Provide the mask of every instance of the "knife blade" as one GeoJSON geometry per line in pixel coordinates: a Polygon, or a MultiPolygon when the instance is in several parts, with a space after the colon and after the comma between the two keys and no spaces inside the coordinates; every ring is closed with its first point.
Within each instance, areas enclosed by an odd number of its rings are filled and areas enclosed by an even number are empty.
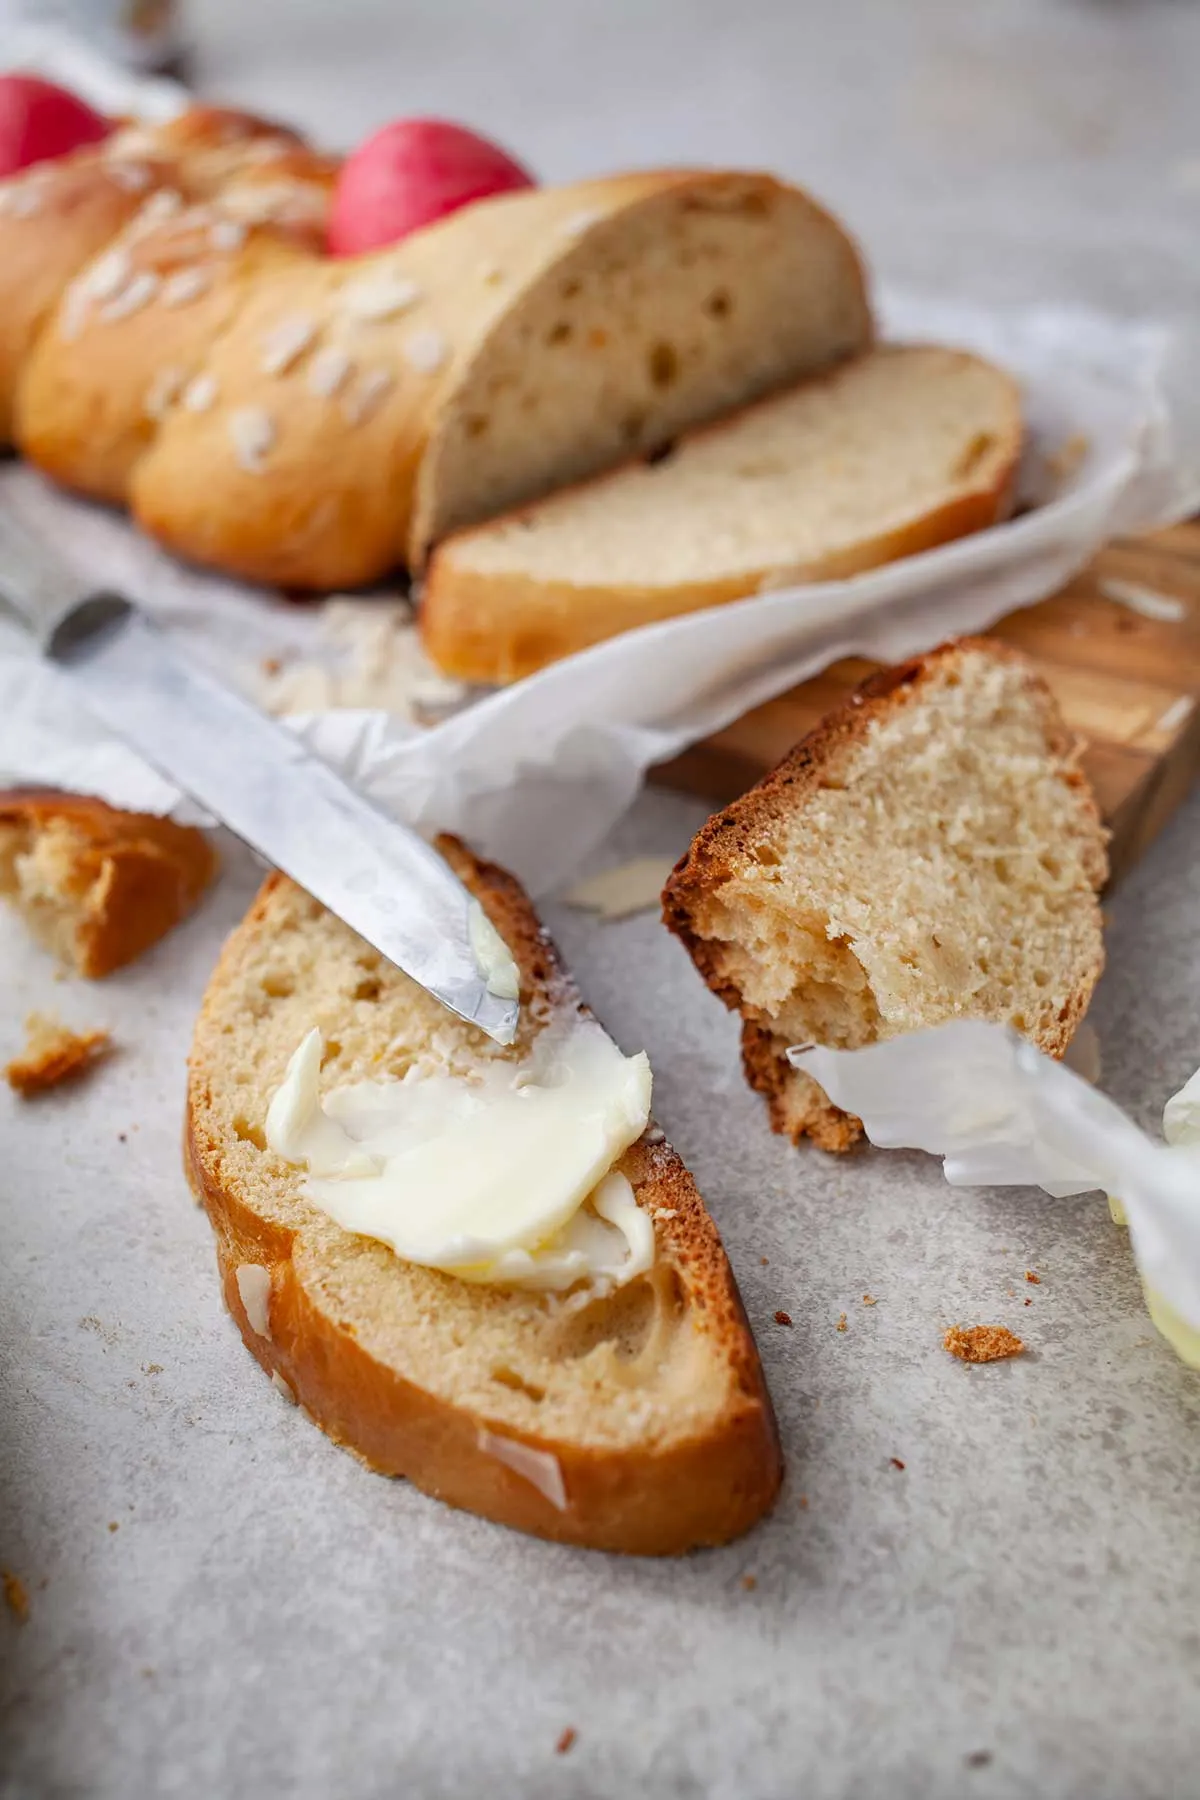
{"type": "Polygon", "coordinates": [[[7,516],[0,524],[0,596],[39,640],[44,654],[62,669],[88,709],[217,819],[295,881],[451,1010],[503,1044],[514,1041],[519,1002],[489,990],[472,941],[473,898],[442,857],[416,833],[379,811],[288,731],[173,650],[165,633],[131,602],[116,593],[89,591],[39,542],[7,516]]]}

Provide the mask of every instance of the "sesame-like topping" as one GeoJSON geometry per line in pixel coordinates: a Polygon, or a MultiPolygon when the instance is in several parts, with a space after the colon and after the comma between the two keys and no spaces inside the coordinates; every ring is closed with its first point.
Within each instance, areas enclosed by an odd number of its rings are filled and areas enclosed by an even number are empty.
{"type": "Polygon", "coordinates": [[[229,417],[229,432],[238,464],[248,472],[261,473],[265,458],[276,442],[277,433],[273,420],[264,409],[257,407],[246,407],[235,410],[229,417]]]}
{"type": "Polygon", "coordinates": [[[353,366],[351,359],[345,351],[338,346],[328,345],[316,352],[308,366],[306,377],[310,392],[322,398],[330,398],[336,393],[352,372],[353,366]]]}
{"type": "Polygon", "coordinates": [[[263,373],[274,376],[285,373],[312,343],[318,328],[315,320],[306,315],[293,315],[282,320],[269,330],[262,339],[263,353],[260,365],[263,373]]]}
{"type": "Polygon", "coordinates": [[[412,368],[421,373],[432,374],[443,364],[447,355],[447,346],[444,337],[434,329],[424,329],[413,332],[403,341],[401,348],[403,355],[412,368]]]}

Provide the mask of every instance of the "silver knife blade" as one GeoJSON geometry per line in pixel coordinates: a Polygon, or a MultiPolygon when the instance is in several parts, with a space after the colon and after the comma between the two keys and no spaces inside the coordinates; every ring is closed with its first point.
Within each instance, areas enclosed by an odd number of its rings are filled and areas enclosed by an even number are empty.
{"type": "Polygon", "coordinates": [[[39,545],[35,564],[27,546],[14,544],[5,520],[0,536],[10,538],[0,568],[4,596],[41,637],[44,650],[66,673],[89,709],[154,766],[452,1010],[503,1044],[514,1041],[519,1002],[490,992],[471,942],[472,897],[441,856],[417,834],[380,812],[291,734],[215,679],[174,653],[163,631],[119,595],[83,595],[65,571],[55,571],[39,545]]]}

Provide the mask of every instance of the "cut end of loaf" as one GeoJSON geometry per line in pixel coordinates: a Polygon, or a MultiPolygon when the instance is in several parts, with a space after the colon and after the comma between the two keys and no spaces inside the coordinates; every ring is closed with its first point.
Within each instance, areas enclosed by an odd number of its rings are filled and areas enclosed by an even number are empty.
{"type": "Polygon", "coordinates": [[[862,1133],[784,1053],[794,1043],[846,1049],[965,1016],[1007,1022],[1053,1056],[1063,1055],[1104,965],[1098,892],[1106,876],[1105,831],[1051,695],[1024,658],[997,645],[967,639],[878,676],[804,740],[770,776],[706,825],[664,890],[664,914],[711,987],[743,1016],[746,1078],[766,1097],[775,1130],[832,1149],[846,1149],[862,1133]]]}
{"type": "Polygon", "coordinates": [[[47,790],[0,791],[0,896],[12,902],[35,938],[65,964],[87,978],[101,978],[140,956],[193,909],[215,872],[215,856],[202,832],[158,816],[123,812],[94,797],[47,790]]]}
{"type": "Polygon", "coordinates": [[[669,1144],[645,1137],[618,1163],[655,1226],[656,1256],[651,1273],[608,1295],[565,1304],[555,1296],[472,1284],[401,1260],[380,1243],[345,1232],[301,1195],[301,1172],[265,1149],[265,1112],[294,1048],[313,1024],[325,1035],[324,1085],[401,1076],[417,1062],[466,1071],[487,1056],[518,1060],[544,1025],[581,1005],[522,892],[511,879],[444,839],[443,847],[512,950],[521,971],[522,1033],[512,1050],[502,1050],[439,1005],[291,882],[273,876],[223,954],[198,1021],[191,1062],[187,1137],[189,1172],[215,1229],[225,1297],[252,1352],[268,1372],[281,1377],[325,1431],[384,1473],[402,1475],[443,1500],[540,1535],[610,1549],[662,1554],[727,1539],[746,1529],[771,1505],[780,1477],[778,1445],[761,1370],[719,1237],[687,1172],[669,1144]]]}

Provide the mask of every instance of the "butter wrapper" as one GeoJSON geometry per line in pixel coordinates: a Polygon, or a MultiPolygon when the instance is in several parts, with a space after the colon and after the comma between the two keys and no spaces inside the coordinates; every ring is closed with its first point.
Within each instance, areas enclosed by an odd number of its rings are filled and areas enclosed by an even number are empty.
{"type": "Polygon", "coordinates": [[[1114,1197],[1113,1217],[1127,1225],[1152,1320],[1185,1363],[1200,1369],[1200,1070],[1164,1107],[1164,1142],[1146,1135],[1117,1105],[1066,1066],[1046,1056],[1010,1029],[982,1021],[960,1021],[848,1052],[809,1046],[788,1051],[791,1062],[816,1080],[835,1104],[861,1119],[871,1143],[888,1148],[917,1148],[942,1157],[946,1179],[952,1186],[1037,1186],[1056,1198],[1098,1190],[1114,1197]]]}

